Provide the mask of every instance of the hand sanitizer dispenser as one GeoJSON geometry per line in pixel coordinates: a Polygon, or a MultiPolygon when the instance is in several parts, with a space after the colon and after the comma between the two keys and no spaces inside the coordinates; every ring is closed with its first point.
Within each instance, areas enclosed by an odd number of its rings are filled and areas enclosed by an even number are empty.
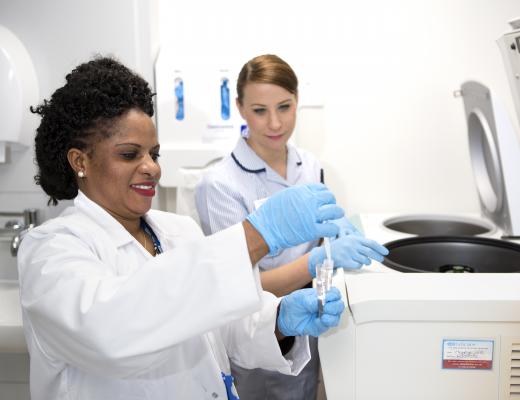
{"type": "Polygon", "coordinates": [[[239,137],[241,127],[244,123],[241,118],[235,105],[237,68],[241,65],[239,60],[230,59],[218,60],[206,60],[195,55],[188,57],[179,57],[172,45],[165,43],[159,54],[155,66],[155,76],[157,96],[157,125],[159,138],[161,145],[161,159],[162,169],[161,186],[172,188],[193,187],[197,175],[203,173],[205,169],[230,153],[239,137]]]}
{"type": "Polygon", "coordinates": [[[0,25],[0,162],[6,162],[7,148],[17,150],[31,145],[37,121],[37,117],[28,110],[31,105],[37,105],[38,99],[38,85],[35,70],[30,56],[22,42],[8,29],[0,25]]]}

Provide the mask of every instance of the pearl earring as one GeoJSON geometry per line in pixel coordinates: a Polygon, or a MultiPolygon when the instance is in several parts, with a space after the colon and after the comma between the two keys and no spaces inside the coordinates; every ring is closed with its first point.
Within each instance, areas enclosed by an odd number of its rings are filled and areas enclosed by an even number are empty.
{"type": "Polygon", "coordinates": [[[84,178],[85,176],[85,175],[84,171],[82,171],[80,170],[77,174],[79,178],[84,178]]]}

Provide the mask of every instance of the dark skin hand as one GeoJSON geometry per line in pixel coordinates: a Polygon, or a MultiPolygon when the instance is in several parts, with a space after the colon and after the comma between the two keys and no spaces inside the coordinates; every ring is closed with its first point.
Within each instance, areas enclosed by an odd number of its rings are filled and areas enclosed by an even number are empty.
{"type": "Polygon", "coordinates": [[[249,221],[245,220],[242,224],[245,233],[248,250],[251,262],[254,265],[263,257],[268,254],[269,250],[268,246],[264,239],[249,221]]]}

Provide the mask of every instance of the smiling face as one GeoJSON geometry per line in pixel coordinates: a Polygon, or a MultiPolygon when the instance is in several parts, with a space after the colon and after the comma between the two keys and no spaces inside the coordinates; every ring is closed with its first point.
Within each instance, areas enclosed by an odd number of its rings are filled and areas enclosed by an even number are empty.
{"type": "Polygon", "coordinates": [[[285,154],[287,142],[291,136],[295,126],[297,102],[296,96],[280,86],[268,83],[264,83],[248,82],[243,89],[243,95],[242,102],[236,101],[241,115],[246,120],[249,131],[248,143],[253,150],[262,158],[270,158],[274,155],[281,154],[285,154]]]}
{"type": "Polygon", "coordinates": [[[161,174],[161,170],[158,163],[159,151],[159,145],[155,127],[150,117],[140,110],[132,109],[116,120],[113,125],[108,128],[112,134],[107,138],[102,138],[86,151],[71,149],[69,153],[69,161],[76,173],[82,171],[86,177],[78,179],[79,188],[88,197],[106,210],[125,226],[127,222],[137,220],[150,209],[156,186],[161,174]]]}

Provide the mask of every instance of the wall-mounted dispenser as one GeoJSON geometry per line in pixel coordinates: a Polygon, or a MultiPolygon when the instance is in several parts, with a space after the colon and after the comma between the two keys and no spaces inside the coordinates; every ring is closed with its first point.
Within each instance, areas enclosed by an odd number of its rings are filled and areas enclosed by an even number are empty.
{"type": "Polygon", "coordinates": [[[31,145],[38,119],[29,111],[29,107],[38,103],[38,84],[35,70],[30,56],[24,45],[15,34],[5,27],[0,26],[0,162],[6,162],[8,149],[18,150],[31,145]]]}
{"type": "Polygon", "coordinates": [[[162,168],[161,187],[184,187],[192,185],[193,175],[231,152],[239,136],[243,122],[235,105],[237,68],[241,66],[240,61],[229,59],[223,62],[194,57],[184,58],[180,57],[165,44],[160,52],[155,65],[155,74],[157,98],[157,126],[161,150],[161,162],[162,168]]]}

